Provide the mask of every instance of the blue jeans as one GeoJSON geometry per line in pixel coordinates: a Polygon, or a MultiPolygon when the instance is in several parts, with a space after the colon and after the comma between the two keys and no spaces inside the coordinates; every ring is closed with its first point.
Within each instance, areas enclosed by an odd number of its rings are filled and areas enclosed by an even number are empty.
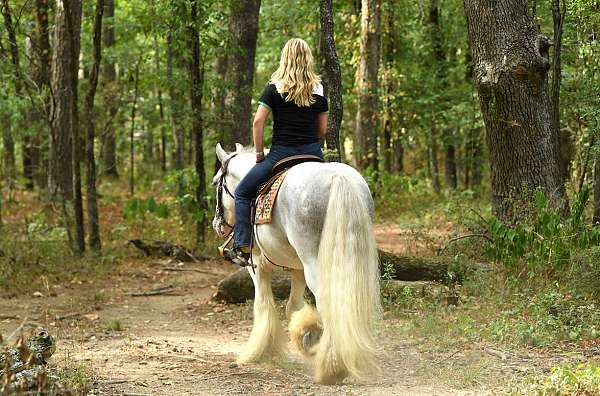
{"type": "Polygon", "coordinates": [[[323,159],[323,154],[319,142],[298,146],[288,146],[276,145],[272,146],[270,152],[262,162],[256,164],[241,181],[235,191],[235,206],[236,222],[234,226],[234,248],[249,246],[251,243],[252,234],[251,217],[251,202],[256,196],[258,187],[272,176],[272,167],[279,161],[290,156],[302,154],[309,154],[318,156],[323,159]]]}

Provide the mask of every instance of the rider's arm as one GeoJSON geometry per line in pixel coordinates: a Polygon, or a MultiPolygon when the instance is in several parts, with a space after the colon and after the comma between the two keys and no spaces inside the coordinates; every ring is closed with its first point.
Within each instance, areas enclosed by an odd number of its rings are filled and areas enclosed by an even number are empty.
{"type": "Polygon", "coordinates": [[[328,119],[328,113],[324,112],[325,113],[321,113],[318,115],[317,126],[318,134],[320,139],[324,139],[326,136],[327,127],[328,119]]]}
{"type": "Polygon", "coordinates": [[[264,126],[267,118],[270,112],[269,108],[261,104],[258,108],[253,122],[253,139],[256,150],[256,159],[258,163],[264,159],[264,153],[263,138],[264,126]]]}

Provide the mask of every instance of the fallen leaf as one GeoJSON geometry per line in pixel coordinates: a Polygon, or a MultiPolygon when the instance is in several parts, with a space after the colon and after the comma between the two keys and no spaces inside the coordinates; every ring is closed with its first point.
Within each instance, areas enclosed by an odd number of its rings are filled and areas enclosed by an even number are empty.
{"type": "Polygon", "coordinates": [[[87,314],[83,316],[90,321],[95,321],[99,319],[99,315],[97,314],[87,314]]]}

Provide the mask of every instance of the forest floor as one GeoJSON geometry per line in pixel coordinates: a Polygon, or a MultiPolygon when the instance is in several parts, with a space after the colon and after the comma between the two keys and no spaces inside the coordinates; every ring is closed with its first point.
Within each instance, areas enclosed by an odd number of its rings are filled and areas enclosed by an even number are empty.
{"type": "MultiPolygon", "coordinates": [[[[312,380],[310,364],[292,351],[287,358],[277,362],[237,366],[234,362],[250,332],[252,321],[251,303],[236,305],[221,305],[210,302],[216,283],[237,268],[219,260],[188,264],[181,267],[200,271],[169,271],[164,268],[178,266],[170,261],[137,257],[102,279],[75,278],[68,284],[50,285],[27,296],[0,299],[0,334],[9,334],[23,321],[28,329],[42,325],[58,338],[57,352],[51,360],[52,371],[60,374],[62,380],[88,389],[90,395],[407,395],[477,395],[495,393],[523,375],[545,371],[571,358],[557,350],[504,350],[481,341],[447,344],[442,328],[435,337],[421,335],[409,326],[410,316],[387,312],[379,332],[384,353],[382,375],[367,382],[346,381],[343,385],[328,387],[317,385],[312,380]],[[169,287],[171,291],[162,295],[134,297],[130,293],[169,287]]],[[[381,248],[403,254],[432,254],[433,242],[445,233],[430,235],[413,228],[395,225],[379,225],[376,232],[381,248]]],[[[280,305],[283,318],[283,301],[280,305]]]]}

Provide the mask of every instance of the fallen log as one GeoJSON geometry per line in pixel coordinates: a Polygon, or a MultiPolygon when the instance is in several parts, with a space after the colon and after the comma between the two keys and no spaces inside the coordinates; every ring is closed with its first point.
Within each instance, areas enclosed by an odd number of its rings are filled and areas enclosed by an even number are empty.
{"type": "Polygon", "coordinates": [[[211,259],[208,257],[196,254],[195,252],[180,245],[173,244],[165,241],[146,241],[138,239],[134,239],[127,242],[139,249],[148,256],[157,257],[171,257],[181,262],[196,262],[211,259]]]}
{"type": "MultiPolygon", "coordinates": [[[[379,249],[380,271],[384,278],[402,281],[433,281],[446,283],[448,279],[449,266],[452,259],[449,257],[421,258],[406,256],[399,256],[379,249]]],[[[213,300],[231,303],[241,303],[254,298],[254,287],[250,276],[247,270],[243,268],[221,280],[217,285],[217,291],[213,296],[213,300]]],[[[272,288],[276,299],[285,299],[289,296],[290,284],[290,278],[288,272],[277,269],[273,272],[272,288]]],[[[453,281],[462,281],[462,276],[454,276],[453,281]]]]}

